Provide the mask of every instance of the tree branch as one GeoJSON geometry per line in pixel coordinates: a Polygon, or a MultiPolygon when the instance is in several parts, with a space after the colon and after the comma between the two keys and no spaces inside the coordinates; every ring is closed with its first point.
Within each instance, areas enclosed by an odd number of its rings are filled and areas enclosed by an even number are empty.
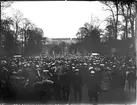
{"type": "Polygon", "coordinates": [[[112,17],[113,17],[115,23],[115,16],[112,8],[109,4],[108,5],[106,1],[105,3],[102,4],[104,4],[110,9],[103,9],[107,11],[107,10],[111,12],[112,13],[112,17]]]}

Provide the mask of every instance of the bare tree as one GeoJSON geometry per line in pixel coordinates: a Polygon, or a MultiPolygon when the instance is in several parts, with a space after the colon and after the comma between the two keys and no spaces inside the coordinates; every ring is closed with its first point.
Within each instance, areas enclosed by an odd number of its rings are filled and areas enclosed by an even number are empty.
{"type": "MultiPolygon", "coordinates": [[[[101,1],[101,3],[102,3],[108,8],[103,8],[104,11],[109,11],[111,13],[110,17],[109,17],[104,21],[106,21],[110,24],[114,26],[115,28],[114,29],[114,33],[116,30],[116,26],[115,26],[116,24],[115,25],[116,21],[115,14],[114,7],[113,3],[109,1],[110,2],[106,1],[101,1]]],[[[115,36],[116,39],[116,32],[114,36],[115,36]]]]}
{"type": "Polygon", "coordinates": [[[104,20],[107,22],[106,30],[109,32],[111,31],[111,35],[110,33],[108,37],[115,38],[115,23],[113,18],[111,17],[109,17],[104,20]]]}
{"type": "Polygon", "coordinates": [[[128,13],[129,9],[128,6],[121,3],[119,7],[119,15],[123,16],[124,18],[123,22],[125,22],[125,26],[123,27],[124,29],[123,28],[124,32],[124,38],[125,40],[128,36],[128,24],[129,12],[128,13]]]}
{"type": "Polygon", "coordinates": [[[34,25],[30,22],[31,21],[26,18],[23,18],[21,22],[22,22],[22,31],[23,29],[22,39],[24,42],[25,46],[24,46],[25,48],[28,41],[29,37],[28,30],[34,25]]]}
{"type": "Polygon", "coordinates": [[[13,2],[14,1],[8,1],[4,2],[6,1],[1,1],[1,10],[2,10],[11,6],[13,2]]]}
{"type": "Polygon", "coordinates": [[[128,32],[129,34],[128,30],[129,30],[132,36],[132,38],[134,38],[134,34],[135,24],[135,3],[124,2],[120,2],[119,9],[119,14],[117,15],[120,15],[124,17],[125,27],[125,38],[129,37],[128,36],[128,32]],[[129,25],[130,28],[128,28],[129,25]]]}
{"type": "Polygon", "coordinates": [[[101,1],[101,3],[102,3],[108,8],[104,8],[105,12],[106,11],[112,12],[111,13],[110,17],[112,18],[113,22],[112,22],[115,28],[114,30],[115,34],[115,39],[117,39],[117,35],[118,31],[117,27],[118,25],[118,11],[119,7],[118,9],[119,3],[119,1],[117,0],[115,1],[101,1]]]}
{"type": "Polygon", "coordinates": [[[116,11],[116,16],[115,29],[116,33],[115,31],[115,38],[117,38],[118,28],[117,29],[118,23],[118,14],[119,4],[119,0],[114,0],[113,3],[115,5],[116,11]]]}
{"type": "Polygon", "coordinates": [[[1,17],[3,17],[5,13],[4,12],[5,9],[10,7],[13,3],[13,1],[8,1],[4,2],[6,1],[1,1],[1,17]]]}
{"type": "Polygon", "coordinates": [[[13,9],[12,19],[14,23],[13,28],[14,32],[15,30],[14,39],[14,51],[16,51],[16,47],[15,47],[17,44],[18,38],[21,31],[21,22],[23,18],[23,14],[18,10],[13,9]]]}
{"type": "Polygon", "coordinates": [[[16,40],[19,34],[19,30],[21,23],[21,22],[23,18],[23,14],[18,10],[13,10],[13,15],[12,13],[13,17],[12,18],[14,22],[14,26],[13,27],[15,31],[15,38],[16,40]]]}
{"type": "Polygon", "coordinates": [[[134,34],[135,26],[135,15],[136,17],[135,12],[136,12],[135,8],[136,8],[134,3],[127,6],[129,6],[129,12],[130,18],[129,19],[131,27],[131,31],[132,35],[131,33],[132,37],[133,38],[134,38],[134,34]]]}

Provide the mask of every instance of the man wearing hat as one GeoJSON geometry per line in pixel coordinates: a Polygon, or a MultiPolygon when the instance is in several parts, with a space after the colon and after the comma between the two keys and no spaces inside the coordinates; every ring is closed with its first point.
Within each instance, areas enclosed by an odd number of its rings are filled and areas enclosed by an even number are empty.
{"type": "Polygon", "coordinates": [[[57,101],[61,101],[61,88],[60,79],[57,77],[59,77],[58,72],[58,68],[56,68],[56,70],[54,74],[53,73],[53,78],[54,84],[53,82],[54,94],[55,98],[57,101]]]}
{"type": "Polygon", "coordinates": [[[96,103],[97,101],[98,103],[98,97],[100,90],[101,76],[101,70],[99,68],[93,67],[95,68],[91,68],[91,73],[90,80],[88,81],[90,81],[88,85],[88,94],[91,102],[92,102],[94,97],[96,103]]]}
{"type": "Polygon", "coordinates": [[[63,74],[60,79],[61,79],[62,89],[62,96],[64,101],[68,101],[69,99],[70,89],[70,85],[71,81],[70,76],[68,72],[68,68],[64,68],[63,73],[63,74]]]}
{"type": "Polygon", "coordinates": [[[132,69],[132,67],[127,75],[128,86],[129,90],[133,89],[134,88],[135,90],[135,87],[136,75],[132,69]]]}
{"type": "Polygon", "coordinates": [[[88,71],[89,71],[88,68],[88,64],[86,63],[82,63],[84,64],[80,67],[79,72],[80,70],[80,74],[82,78],[82,84],[87,84],[88,80],[88,74],[89,76],[88,71]]]}
{"type": "MultiPolygon", "coordinates": [[[[1,65],[1,72],[0,73],[1,73],[0,77],[1,75],[0,79],[1,77],[0,83],[3,89],[2,91],[6,97],[7,98],[11,99],[12,98],[11,93],[12,93],[11,88],[11,83],[10,78],[12,74],[11,70],[12,71],[10,68],[10,65],[9,67],[6,61],[3,61],[1,65]],[[3,81],[4,81],[4,82],[3,83],[3,81]]],[[[1,97],[0,96],[0,98],[1,98],[1,97]]]]}
{"type": "Polygon", "coordinates": [[[74,74],[73,72],[72,82],[74,91],[74,95],[76,102],[77,100],[81,101],[81,89],[82,83],[82,79],[79,73],[79,69],[75,69],[74,74]],[[78,100],[78,98],[79,98],[79,99],[78,100]]]}

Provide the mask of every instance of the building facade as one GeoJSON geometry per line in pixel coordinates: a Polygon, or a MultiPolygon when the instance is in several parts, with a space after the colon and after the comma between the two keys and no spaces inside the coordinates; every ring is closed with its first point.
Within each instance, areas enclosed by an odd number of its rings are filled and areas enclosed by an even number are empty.
{"type": "Polygon", "coordinates": [[[44,54],[49,54],[52,52],[50,51],[52,46],[62,44],[60,43],[65,42],[68,46],[65,46],[64,51],[64,53],[67,53],[68,51],[68,47],[70,44],[78,42],[77,41],[77,39],[75,38],[49,38],[43,37],[42,41],[43,45],[42,52],[44,54]]]}

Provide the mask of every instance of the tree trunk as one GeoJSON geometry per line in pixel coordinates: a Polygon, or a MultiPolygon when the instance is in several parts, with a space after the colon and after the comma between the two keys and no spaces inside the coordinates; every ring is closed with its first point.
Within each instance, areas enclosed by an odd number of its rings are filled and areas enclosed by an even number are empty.
{"type": "Polygon", "coordinates": [[[116,6],[116,13],[117,13],[116,17],[115,30],[115,39],[117,39],[118,32],[117,28],[118,22],[118,2],[117,0],[115,4],[116,6]]]}
{"type": "Polygon", "coordinates": [[[129,8],[129,12],[130,16],[129,21],[130,19],[131,31],[132,38],[133,44],[132,42],[133,46],[134,52],[135,50],[135,46],[136,46],[134,42],[135,42],[135,28],[134,24],[135,20],[133,16],[131,15],[133,14],[132,11],[132,5],[130,5],[129,8]]]}
{"type": "MultiPolygon", "coordinates": [[[[135,44],[136,48],[135,46],[136,50],[135,50],[137,56],[137,5],[136,3],[136,12],[135,25],[135,35],[136,37],[135,44]]],[[[137,57],[136,55],[136,61],[137,61],[137,57]]],[[[136,74],[137,76],[137,71],[136,74]]],[[[136,63],[137,66],[137,62],[136,63]]]]}
{"type": "Polygon", "coordinates": [[[125,39],[129,38],[128,37],[128,27],[127,29],[128,25],[127,19],[126,19],[125,32],[125,39]]]}
{"type": "Polygon", "coordinates": [[[15,54],[17,51],[17,47],[16,49],[17,45],[17,41],[18,31],[18,23],[16,21],[16,23],[15,36],[14,40],[13,53],[15,54]]]}
{"type": "Polygon", "coordinates": [[[125,22],[124,35],[124,39],[127,39],[128,37],[128,19],[129,13],[128,15],[129,7],[128,8],[123,4],[119,5],[121,6],[122,14],[122,15],[124,18],[125,22]],[[125,12],[126,10],[126,14],[125,12]],[[126,8],[125,9],[125,7],[126,7],[126,8]]]}
{"type": "Polygon", "coordinates": [[[134,38],[134,20],[135,22],[134,17],[132,17],[132,14],[131,7],[129,7],[130,13],[130,20],[131,28],[132,38],[134,38]]]}

